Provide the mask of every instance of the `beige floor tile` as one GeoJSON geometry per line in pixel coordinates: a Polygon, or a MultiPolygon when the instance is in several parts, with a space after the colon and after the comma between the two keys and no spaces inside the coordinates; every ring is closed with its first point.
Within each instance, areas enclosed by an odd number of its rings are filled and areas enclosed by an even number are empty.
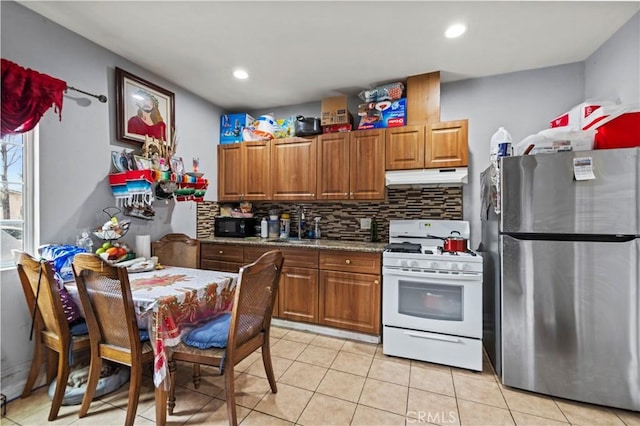
{"type": "Polygon", "coordinates": [[[352,418],[357,404],[317,393],[312,397],[297,423],[303,425],[308,426],[319,425],[317,426],[334,425],[348,425],[352,418]]]}
{"type": "Polygon", "coordinates": [[[532,415],[546,418],[563,422],[567,421],[565,417],[553,399],[539,394],[517,390],[502,389],[502,393],[510,410],[532,415]]]}
{"type": "Polygon", "coordinates": [[[412,362],[410,373],[410,387],[442,394],[450,396],[455,396],[452,376],[450,371],[425,368],[421,366],[415,366],[412,362]]]}
{"type": "Polygon", "coordinates": [[[514,411],[511,411],[512,416],[517,426],[557,426],[568,425],[567,421],[558,421],[533,415],[523,413],[514,411]]]}
{"type": "MultiPolygon", "coordinates": [[[[261,353],[257,351],[255,351],[249,355],[243,360],[239,363],[235,365],[234,370],[237,371],[244,371],[252,365],[256,360],[261,358],[261,353]]],[[[274,355],[272,349],[272,356],[274,355]]]]}
{"type": "Polygon", "coordinates": [[[295,360],[304,350],[307,346],[307,344],[283,339],[279,341],[279,342],[272,346],[271,352],[272,356],[277,356],[288,359],[295,360]]]}
{"type": "MultiPolygon", "coordinates": [[[[217,368],[207,367],[205,368],[201,367],[200,386],[196,389],[190,377],[185,378],[182,387],[195,391],[210,397],[215,397],[224,392],[225,384],[224,375],[220,375],[217,368]]],[[[236,376],[242,373],[241,371],[234,371],[236,376]]],[[[177,386],[180,386],[180,382],[177,381],[177,386]]]]}
{"type": "MultiPolygon", "coordinates": [[[[12,402],[7,405],[7,411],[5,419],[20,425],[39,425],[68,425],[78,420],[78,413],[81,405],[67,406],[61,406],[57,418],[52,422],[47,421],[51,404],[44,387],[25,399],[19,399],[12,402]]],[[[100,401],[94,401],[91,407],[97,410],[104,404],[100,401]]]]}
{"type": "Polygon", "coordinates": [[[447,425],[460,425],[456,398],[453,397],[417,389],[410,388],[409,391],[407,407],[407,418],[416,419],[416,424],[429,423],[447,425]]]}
{"type": "MultiPolygon", "coordinates": [[[[125,423],[126,415],[126,411],[120,408],[104,403],[100,403],[96,404],[92,404],[87,416],[76,420],[73,424],[76,425],[89,425],[94,426],[98,425],[103,426],[121,426],[125,423]]],[[[141,423],[154,424],[147,419],[137,416],[136,420],[136,424],[141,423]]],[[[30,424],[35,424],[27,422],[23,423],[23,425],[30,424]]],[[[44,425],[48,423],[40,423],[44,425]]]]}
{"type": "Polygon", "coordinates": [[[422,368],[438,371],[444,373],[452,374],[452,368],[449,366],[421,361],[417,360],[411,360],[411,367],[422,368]]]}
{"type": "Polygon", "coordinates": [[[634,412],[626,410],[614,409],[612,411],[628,426],[640,426],[640,412],[634,412]]]}
{"type": "Polygon", "coordinates": [[[296,421],[307,405],[313,394],[313,392],[284,384],[279,382],[278,387],[278,391],[276,394],[270,393],[266,394],[262,400],[256,405],[255,410],[259,411],[263,413],[293,422],[296,421]]]}
{"type": "Polygon", "coordinates": [[[336,350],[340,350],[346,341],[343,339],[327,336],[322,335],[318,335],[311,341],[311,345],[324,347],[336,350]]]}
{"type": "Polygon", "coordinates": [[[5,417],[1,417],[0,420],[0,425],[7,426],[9,426],[18,425],[18,424],[5,417]]]}
{"type": "Polygon", "coordinates": [[[380,426],[405,426],[405,417],[395,414],[358,404],[350,426],[369,426],[373,425],[380,426]]]}
{"type": "Polygon", "coordinates": [[[556,402],[561,410],[567,418],[571,424],[580,425],[608,425],[612,426],[617,425],[622,426],[624,424],[616,414],[609,408],[586,404],[565,400],[556,399],[556,402]]]}
{"type": "Polygon", "coordinates": [[[285,373],[281,377],[278,381],[278,383],[283,383],[312,391],[315,391],[328,370],[328,368],[317,366],[295,361],[285,373]]]}
{"type": "MultiPolygon", "coordinates": [[[[205,405],[197,415],[190,418],[185,424],[188,425],[211,425],[228,426],[229,422],[229,418],[227,409],[226,402],[222,400],[214,398],[205,405]]],[[[239,423],[246,419],[251,411],[246,408],[236,404],[236,416],[239,423]]],[[[173,422],[172,416],[168,416],[167,420],[173,422]]]]}
{"type": "Polygon", "coordinates": [[[361,396],[358,403],[364,405],[371,407],[380,409],[402,415],[406,414],[408,391],[408,387],[367,378],[361,396]]]}
{"type": "Polygon", "coordinates": [[[365,377],[334,370],[329,370],[321,382],[316,391],[320,393],[353,402],[357,402],[359,400],[365,381],[365,377]]]}
{"type": "MultiPolygon", "coordinates": [[[[151,378],[149,377],[144,377],[141,387],[137,410],[137,414],[140,414],[155,406],[155,387],[151,378]]],[[[129,382],[127,382],[117,390],[109,394],[102,396],[100,400],[107,403],[126,410],[128,404],[129,390],[129,382]]]]}
{"type": "Polygon", "coordinates": [[[287,340],[294,341],[307,344],[311,342],[317,335],[317,333],[314,333],[297,330],[291,330],[280,338],[287,340]]]}
{"type": "Polygon", "coordinates": [[[452,373],[454,376],[459,375],[471,378],[480,379],[495,382],[496,378],[493,370],[489,362],[483,359],[483,370],[480,372],[465,369],[457,368],[452,368],[452,373]]]}
{"type": "Polygon", "coordinates": [[[373,358],[368,356],[341,351],[337,355],[331,366],[332,369],[359,375],[367,377],[373,358]]]}
{"type": "MultiPolygon", "coordinates": [[[[289,359],[280,357],[272,356],[271,359],[275,377],[277,381],[282,375],[291,365],[293,361],[289,359]]],[[[254,375],[265,378],[267,377],[262,357],[260,357],[249,367],[245,371],[245,373],[254,375]]]]}
{"type": "Polygon", "coordinates": [[[395,362],[374,358],[369,371],[368,377],[401,385],[408,386],[409,384],[410,366],[395,362]]]}
{"type": "MultiPolygon", "coordinates": [[[[248,408],[253,409],[266,393],[271,393],[271,389],[267,379],[243,373],[235,378],[235,388],[236,404],[248,408]]],[[[226,390],[216,397],[220,399],[226,400],[226,390]]]]}
{"type": "Polygon", "coordinates": [[[241,426],[285,426],[294,425],[294,423],[275,417],[254,410],[242,421],[241,426]]]}
{"type": "MultiPolygon", "coordinates": [[[[200,412],[207,403],[211,401],[211,397],[195,391],[182,387],[176,387],[176,402],[173,415],[167,415],[168,421],[181,424],[191,419],[191,417],[200,412]]],[[[156,417],[155,408],[155,404],[151,404],[151,406],[144,411],[137,410],[139,415],[151,420],[155,421],[156,417]]],[[[153,397],[153,394],[147,396],[153,397]]]]}
{"type": "Polygon", "coordinates": [[[273,326],[270,329],[270,337],[272,338],[276,338],[280,339],[281,338],[292,329],[273,326]]]}
{"type": "Polygon", "coordinates": [[[514,425],[514,422],[510,412],[508,410],[470,401],[458,400],[458,407],[460,415],[460,421],[462,426],[485,426],[489,425],[494,426],[501,426],[514,425]]]}
{"type": "Polygon", "coordinates": [[[382,345],[378,345],[374,357],[380,359],[387,361],[391,361],[411,366],[411,360],[409,359],[386,355],[383,352],[383,347],[382,345]]]}
{"type": "Polygon", "coordinates": [[[508,408],[506,404],[500,388],[496,382],[492,382],[459,376],[453,376],[456,396],[459,400],[462,399],[481,403],[497,407],[506,409],[508,408]]]}
{"type": "Polygon", "coordinates": [[[377,346],[376,344],[371,344],[357,341],[347,340],[344,344],[341,349],[343,351],[354,353],[362,355],[372,356],[375,354],[377,346]]]}
{"type": "Polygon", "coordinates": [[[333,349],[317,346],[309,345],[300,355],[296,360],[299,361],[323,367],[330,367],[338,353],[338,351],[333,349]]]}

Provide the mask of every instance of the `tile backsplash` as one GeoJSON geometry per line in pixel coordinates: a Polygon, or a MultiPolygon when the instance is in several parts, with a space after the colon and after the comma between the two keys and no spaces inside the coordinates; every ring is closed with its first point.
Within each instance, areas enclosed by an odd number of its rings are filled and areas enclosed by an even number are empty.
{"type": "MultiPolygon", "coordinates": [[[[378,225],[380,241],[388,241],[388,224],[390,219],[435,219],[462,220],[462,186],[430,187],[411,189],[388,189],[386,201],[302,202],[253,202],[255,217],[261,218],[268,215],[269,210],[276,209],[280,213],[289,213],[292,219],[291,230],[297,229],[296,207],[302,206],[307,213],[307,223],[312,226],[314,217],[321,217],[320,224],[322,238],[352,241],[369,241],[370,231],[360,229],[360,218],[374,218],[378,225]]],[[[213,220],[220,213],[219,202],[206,202],[198,203],[197,214],[197,239],[207,239],[213,235],[213,220]]]]}

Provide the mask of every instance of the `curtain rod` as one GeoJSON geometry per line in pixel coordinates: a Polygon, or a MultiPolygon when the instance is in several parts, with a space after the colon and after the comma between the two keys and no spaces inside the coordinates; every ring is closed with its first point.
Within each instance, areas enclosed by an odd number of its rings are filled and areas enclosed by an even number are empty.
{"type": "Polygon", "coordinates": [[[67,86],[68,91],[69,90],[73,90],[90,96],[97,98],[101,103],[106,103],[107,101],[107,97],[103,95],[97,95],[75,88],[71,86],[67,86]]]}

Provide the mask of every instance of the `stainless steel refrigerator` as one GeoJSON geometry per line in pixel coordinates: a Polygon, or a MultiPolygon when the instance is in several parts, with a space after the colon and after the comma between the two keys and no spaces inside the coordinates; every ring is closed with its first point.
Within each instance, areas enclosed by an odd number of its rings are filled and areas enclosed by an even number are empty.
{"type": "Polygon", "coordinates": [[[500,318],[501,331],[502,381],[506,385],[575,400],[640,411],[640,188],[640,148],[624,149],[572,152],[506,158],[502,160],[500,179],[501,210],[499,228],[501,313],[500,318]],[[579,180],[591,173],[593,179],[579,180]]]}

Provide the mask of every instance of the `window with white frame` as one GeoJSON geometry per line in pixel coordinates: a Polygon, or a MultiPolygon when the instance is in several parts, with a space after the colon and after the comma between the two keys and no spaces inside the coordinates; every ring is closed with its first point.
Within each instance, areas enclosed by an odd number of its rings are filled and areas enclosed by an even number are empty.
{"type": "Polygon", "coordinates": [[[35,243],[35,210],[34,206],[35,196],[35,152],[37,137],[37,128],[32,131],[16,135],[8,135],[0,139],[0,269],[14,267],[12,249],[24,250],[33,254],[35,243]]]}

